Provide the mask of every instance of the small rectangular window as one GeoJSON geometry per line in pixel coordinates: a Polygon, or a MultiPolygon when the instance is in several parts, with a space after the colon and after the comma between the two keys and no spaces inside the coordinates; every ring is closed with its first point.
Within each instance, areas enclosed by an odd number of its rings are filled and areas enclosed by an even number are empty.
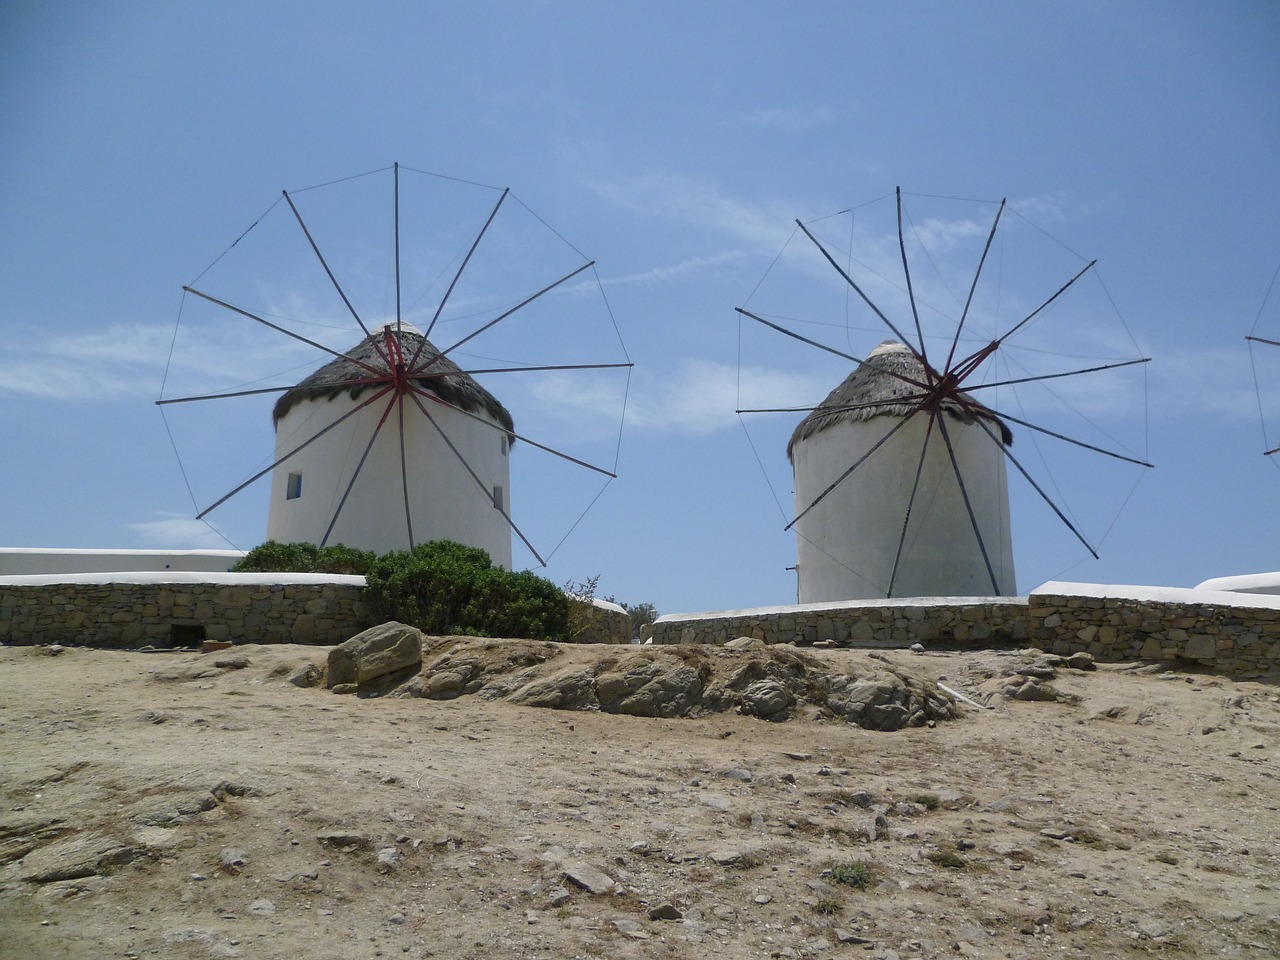
{"type": "Polygon", "coordinates": [[[504,492],[502,486],[493,486],[493,505],[495,509],[502,510],[504,509],[504,492]]]}
{"type": "Polygon", "coordinates": [[[287,480],[286,499],[290,500],[300,498],[302,487],[302,475],[299,473],[290,473],[287,480]]]}
{"type": "Polygon", "coordinates": [[[500,451],[503,456],[506,456],[508,452],[508,437],[504,433],[500,438],[500,451]]]}

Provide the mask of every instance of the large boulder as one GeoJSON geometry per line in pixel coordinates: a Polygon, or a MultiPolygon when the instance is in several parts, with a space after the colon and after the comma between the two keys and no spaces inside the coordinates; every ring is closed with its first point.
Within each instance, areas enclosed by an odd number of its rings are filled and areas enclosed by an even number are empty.
{"type": "Polygon", "coordinates": [[[423,633],[415,627],[393,621],[366,630],[332,649],[328,656],[327,687],[332,688],[341,684],[355,684],[359,687],[365,687],[378,680],[394,675],[418,670],[421,666],[423,633]]]}

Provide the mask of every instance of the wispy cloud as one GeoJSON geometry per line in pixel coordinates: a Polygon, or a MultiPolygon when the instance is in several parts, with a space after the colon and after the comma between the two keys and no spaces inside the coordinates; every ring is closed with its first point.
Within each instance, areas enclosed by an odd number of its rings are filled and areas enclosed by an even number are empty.
{"type": "Polygon", "coordinates": [[[777,130],[791,134],[801,134],[830,124],[833,119],[831,111],[825,106],[819,107],[799,107],[785,108],[777,107],[760,109],[746,115],[746,121],[749,125],[765,129],[777,130]]]}
{"type": "Polygon", "coordinates": [[[126,523],[125,528],[131,531],[144,546],[159,549],[235,549],[232,545],[215,530],[203,521],[166,512],[154,520],[126,523]]]}
{"type": "Polygon", "coordinates": [[[214,391],[287,372],[312,368],[325,361],[325,354],[269,330],[227,326],[212,328],[189,326],[181,330],[176,344],[171,324],[114,324],[102,330],[72,329],[53,337],[26,336],[30,348],[7,363],[5,377],[0,380],[0,394],[70,402],[94,401],[101,402],[157,396],[167,377],[167,396],[214,391]]]}
{"type": "Polygon", "coordinates": [[[1233,419],[1258,420],[1260,400],[1264,412],[1280,413],[1280,349],[1276,350],[1276,362],[1268,364],[1265,358],[1257,365],[1257,381],[1245,347],[1216,347],[1208,350],[1176,345],[1163,347],[1152,365],[1152,404],[1164,415],[1193,416],[1225,416],[1233,419]]]}
{"type": "Polygon", "coordinates": [[[692,257],[671,265],[655,267],[649,270],[606,278],[602,282],[607,286],[649,286],[663,283],[693,275],[704,275],[708,270],[758,256],[753,251],[735,250],[709,256],[692,257]]]}
{"type": "MultiPolygon", "coordinates": [[[[633,377],[627,404],[626,429],[677,435],[703,435],[737,426],[736,409],[769,406],[799,406],[820,400],[811,377],[760,367],[738,367],[713,361],[686,359],[673,362],[661,377],[639,369],[633,377]]],[[[616,421],[604,423],[605,411],[620,410],[623,386],[615,380],[556,377],[547,379],[536,387],[535,398],[543,409],[556,411],[557,415],[576,424],[579,429],[591,425],[598,429],[616,428],[616,421]]]]}
{"type": "Polygon", "coordinates": [[[775,248],[795,215],[796,203],[774,199],[761,203],[751,203],[726,195],[712,182],[671,172],[660,172],[640,175],[629,179],[594,180],[587,187],[603,198],[633,213],[660,217],[717,231],[759,249],[775,248]]]}
{"type": "Polygon", "coordinates": [[[0,382],[0,394],[21,395],[56,400],[113,399],[155,393],[163,370],[172,328],[166,330],[159,325],[134,325],[116,324],[104,330],[72,330],[50,337],[28,336],[29,349],[6,363],[6,375],[0,382]]]}

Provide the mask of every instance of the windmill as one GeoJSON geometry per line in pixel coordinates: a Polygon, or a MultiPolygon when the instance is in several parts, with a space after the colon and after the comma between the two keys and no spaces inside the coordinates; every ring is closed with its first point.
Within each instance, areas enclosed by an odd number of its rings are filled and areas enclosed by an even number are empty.
{"type": "MultiPolygon", "coordinates": [[[[1280,348],[1280,341],[1257,335],[1270,297],[1280,273],[1279,265],[1272,277],[1250,332],[1245,338],[1250,350],[1250,358],[1259,406],[1259,413],[1262,424],[1265,450],[1264,455],[1272,457],[1280,453],[1280,446],[1275,444],[1267,429],[1267,421],[1263,396],[1263,375],[1259,372],[1260,360],[1259,354],[1255,352],[1255,345],[1264,348],[1274,361],[1274,356],[1268,348],[1280,348]]],[[[1273,460],[1279,467],[1280,460],[1273,460]]]]}
{"type": "MultiPolygon", "coordinates": [[[[1101,333],[1092,319],[1055,333],[1043,328],[1095,266],[1090,261],[1047,288],[1053,293],[1030,301],[992,289],[987,272],[1009,273],[1010,246],[1002,238],[1011,208],[1002,200],[985,228],[976,217],[914,219],[899,189],[892,194],[895,226],[876,232],[866,209],[888,198],[814,222],[801,222],[746,306],[739,307],[741,344],[744,319],[770,331],[769,351],[782,363],[785,343],[797,363],[813,369],[817,357],[837,357],[854,368],[821,403],[778,407],[739,405],[739,413],[805,413],[786,446],[794,468],[795,510],[786,529],[796,531],[800,602],[903,596],[996,595],[1015,593],[1007,476],[1019,477],[1077,543],[1097,558],[1097,550],[1066,503],[1056,482],[1036,475],[1048,466],[1047,441],[1130,467],[1151,467],[1143,457],[1045,425],[1041,410],[1074,404],[1063,382],[1145,364],[1148,358],[1114,356],[1117,337],[1101,333]],[[861,356],[854,340],[893,338],[861,356]],[[943,266],[967,262],[964,284],[943,266]],[[1014,433],[1030,439],[1028,453],[1015,452],[1014,433]],[[791,269],[765,296],[781,265],[791,269]],[[1022,396],[1031,388],[1046,394],[1032,403],[1022,396]],[[1085,328],[1096,342],[1085,348],[1085,328]]],[[[1047,264],[1035,263],[1031,274],[1046,277],[1047,264]]]]}
{"type": "MultiPolygon", "coordinates": [[[[222,495],[198,497],[195,482],[212,483],[202,469],[183,467],[201,520],[270,475],[269,538],[346,545],[382,552],[444,537],[483,548],[498,565],[511,566],[513,533],[540,565],[552,554],[514,518],[511,461],[513,448],[594,480],[568,482],[561,471],[546,481],[525,469],[538,520],[553,512],[546,499],[576,484],[593,501],[615,476],[626,382],[616,383],[617,422],[611,466],[598,463],[607,442],[593,436],[588,451],[533,439],[533,429],[548,429],[574,442],[574,431],[537,406],[552,378],[587,375],[629,379],[630,363],[591,262],[509,192],[399,166],[300,191],[287,191],[196,280],[186,286],[160,406],[181,459],[181,430],[168,423],[174,411],[249,404],[254,422],[246,437],[217,449],[202,432],[229,418],[225,408],[184,444],[214,472],[232,461],[253,463],[233,451],[275,449],[254,466],[223,470],[222,495]],[[482,380],[495,382],[523,403],[516,418],[482,380]],[[221,365],[200,361],[209,352],[228,358],[221,365]],[[261,435],[267,422],[275,429],[270,444],[261,435]],[[269,413],[260,404],[274,394],[278,397],[269,413]],[[188,389],[213,379],[214,389],[188,389]]],[[[558,532],[544,523],[543,537],[565,534],[582,517],[569,515],[558,532]]]]}

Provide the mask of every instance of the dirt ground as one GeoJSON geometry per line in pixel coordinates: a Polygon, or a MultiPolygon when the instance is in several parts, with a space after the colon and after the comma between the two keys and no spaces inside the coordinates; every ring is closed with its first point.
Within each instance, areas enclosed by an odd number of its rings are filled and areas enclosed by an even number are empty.
{"type": "MultiPolygon", "coordinates": [[[[285,677],[328,653],[323,647],[236,647],[249,665],[214,667],[217,655],[0,647],[0,956],[7,958],[241,957],[259,960],[395,957],[631,958],[923,957],[1277,957],[1280,948],[1280,686],[1134,664],[1064,672],[1053,682],[1067,702],[1004,700],[934,725],[880,733],[809,715],[777,723],[729,713],[694,719],[655,719],[522,707],[469,695],[453,700],[361,698],[291,685],[285,677]]],[[[892,666],[976,695],[982,682],[1007,670],[1015,652],[885,653],[892,666]]],[[[837,662],[866,652],[814,651],[837,662]]],[[[580,647],[574,657],[602,656],[608,651],[580,647]]]]}

